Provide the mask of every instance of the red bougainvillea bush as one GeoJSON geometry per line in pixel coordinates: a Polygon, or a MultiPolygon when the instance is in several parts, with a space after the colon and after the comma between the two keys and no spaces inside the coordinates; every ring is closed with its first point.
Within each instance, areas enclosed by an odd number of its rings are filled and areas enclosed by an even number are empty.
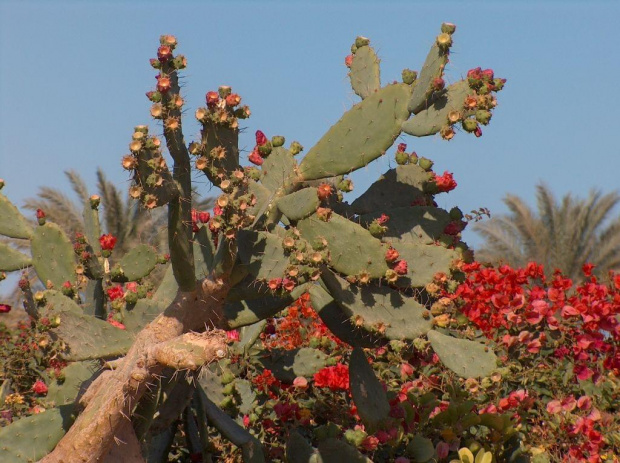
{"type": "MultiPolygon", "coordinates": [[[[486,336],[500,357],[501,365],[490,377],[459,379],[444,367],[423,337],[411,344],[395,341],[367,352],[391,402],[390,420],[377,430],[365,429],[350,398],[348,360],[351,349],[332,335],[309,305],[309,298],[303,296],[279,318],[268,321],[255,348],[260,355],[236,355],[219,375],[220,384],[207,375],[220,390],[221,406],[263,442],[272,461],[284,461],[288,436],[294,429],[317,445],[329,437],[342,437],[374,462],[467,461],[467,447],[474,456],[483,448],[497,461],[617,461],[620,447],[619,381],[620,365],[620,323],[620,276],[611,275],[611,284],[601,283],[591,273],[591,266],[583,267],[587,280],[578,286],[558,272],[547,280],[540,265],[532,263],[523,269],[485,267],[475,262],[465,267],[466,280],[451,294],[443,286],[441,274],[425,289],[437,299],[432,309],[437,324],[457,328],[473,339],[486,336]],[[325,366],[312,376],[295,375],[278,364],[290,351],[298,355],[306,347],[320,348],[326,356],[325,366]]],[[[215,437],[214,449],[236,462],[235,449],[215,437]]]]}

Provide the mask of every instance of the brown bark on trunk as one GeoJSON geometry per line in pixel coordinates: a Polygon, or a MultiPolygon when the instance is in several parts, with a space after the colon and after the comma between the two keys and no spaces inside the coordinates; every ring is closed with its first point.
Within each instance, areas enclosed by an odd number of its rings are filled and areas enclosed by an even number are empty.
{"type": "MultiPolygon", "coordinates": [[[[93,384],[99,389],[89,396],[88,404],[67,433],[52,452],[40,461],[44,463],[89,463],[102,462],[115,444],[115,438],[121,438],[128,430],[122,431],[130,419],[133,409],[144,393],[149,384],[162,369],[162,365],[154,364],[147,354],[155,345],[170,340],[190,331],[203,331],[216,328],[226,328],[226,322],[223,316],[222,307],[229,289],[225,282],[206,279],[199,283],[196,291],[186,292],[178,292],[174,300],[166,310],[138,334],[134,343],[121,363],[106,379],[105,384],[93,384]]],[[[213,340],[214,346],[210,346],[211,352],[225,351],[226,347],[221,336],[214,336],[213,340]]],[[[215,354],[213,360],[219,360],[215,354]]]]}

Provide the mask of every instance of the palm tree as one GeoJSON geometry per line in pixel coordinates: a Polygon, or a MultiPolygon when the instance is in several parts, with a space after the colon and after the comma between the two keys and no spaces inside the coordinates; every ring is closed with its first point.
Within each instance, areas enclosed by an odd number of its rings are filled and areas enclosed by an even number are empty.
{"type": "Polygon", "coordinates": [[[620,201],[620,196],[616,191],[605,195],[597,190],[592,190],[587,199],[577,199],[568,194],[558,203],[547,186],[540,184],[536,187],[538,213],[534,212],[522,199],[514,195],[507,195],[504,201],[511,214],[493,218],[485,222],[477,223],[473,228],[486,240],[476,254],[478,261],[495,263],[504,262],[516,267],[524,266],[530,261],[535,261],[544,265],[546,270],[550,273],[559,268],[567,276],[578,282],[583,278],[581,269],[584,263],[594,263],[598,275],[605,275],[609,270],[620,269],[620,217],[610,219],[611,212],[620,201]]]}

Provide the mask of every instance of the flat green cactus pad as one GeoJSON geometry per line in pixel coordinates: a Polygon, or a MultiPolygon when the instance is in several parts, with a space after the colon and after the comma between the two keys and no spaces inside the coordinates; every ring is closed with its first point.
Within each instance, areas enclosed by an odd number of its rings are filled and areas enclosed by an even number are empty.
{"type": "Polygon", "coordinates": [[[261,166],[261,182],[270,192],[276,192],[284,184],[287,179],[291,177],[297,164],[295,159],[288,149],[281,147],[275,147],[261,166]]]}
{"type": "Polygon", "coordinates": [[[406,206],[386,210],[361,216],[360,219],[363,223],[370,223],[373,219],[378,218],[383,212],[390,217],[386,225],[388,229],[381,239],[386,242],[390,242],[395,246],[400,243],[433,244],[443,233],[445,228],[451,220],[448,212],[440,208],[429,206],[406,206]]]}
{"type": "Polygon", "coordinates": [[[432,327],[431,320],[423,317],[428,311],[414,299],[388,287],[371,284],[360,286],[350,284],[333,273],[327,271],[322,274],[322,280],[331,295],[349,319],[357,326],[378,336],[393,340],[414,339],[427,333],[432,327]]]}
{"type": "Polygon", "coordinates": [[[311,243],[322,237],[327,241],[327,247],[330,253],[329,265],[337,271],[346,275],[358,275],[364,271],[369,273],[372,279],[383,277],[388,268],[385,259],[385,249],[379,240],[371,235],[369,231],[357,224],[333,212],[328,223],[320,220],[316,214],[298,222],[297,226],[305,240],[311,243]]]}
{"type": "Polygon", "coordinates": [[[438,133],[442,127],[448,125],[448,115],[450,111],[459,111],[464,115],[470,114],[465,112],[463,107],[466,97],[472,92],[469,88],[467,81],[460,81],[450,85],[444,93],[433,101],[431,105],[403,124],[402,128],[405,133],[419,137],[431,135],[438,133]]]}
{"type": "Polygon", "coordinates": [[[439,47],[436,42],[432,46],[417,79],[408,107],[409,111],[414,114],[417,114],[427,106],[427,101],[433,92],[432,85],[434,79],[442,76],[443,70],[448,60],[448,54],[439,47]]]}
{"type": "Polygon", "coordinates": [[[425,196],[424,189],[424,185],[431,177],[431,173],[426,171],[416,164],[411,164],[407,165],[402,165],[388,171],[370,186],[368,190],[358,197],[351,205],[352,212],[361,215],[376,212],[383,212],[388,209],[399,207],[410,206],[412,202],[425,196]]]}
{"type": "Polygon", "coordinates": [[[0,234],[11,238],[30,239],[33,233],[32,228],[28,221],[8,199],[7,197],[0,193],[0,234]]]}
{"type": "Polygon", "coordinates": [[[134,247],[128,252],[122,258],[119,262],[125,276],[128,280],[133,281],[140,279],[148,275],[155,267],[157,263],[157,252],[150,246],[145,244],[141,244],[134,247]]]}
{"type": "Polygon", "coordinates": [[[450,369],[463,378],[484,377],[489,376],[497,366],[497,358],[493,351],[484,345],[480,343],[468,340],[456,338],[442,334],[434,330],[428,332],[427,336],[433,349],[437,354],[442,362],[450,369]]]}
{"type": "Polygon", "coordinates": [[[273,349],[264,355],[259,357],[258,360],[263,367],[270,370],[278,380],[291,384],[296,377],[304,377],[309,379],[322,368],[326,366],[327,359],[327,355],[317,349],[303,347],[291,350],[273,349]]]}
{"type": "Polygon", "coordinates": [[[400,134],[402,123],[408,118],[407,103],[411,94],[411,87],[405,84],[392,84],[381,89],[350,109],[321,139],[308,153],[301,162],[299,168],[302,179],[309,180],[346,174],[366,165],[386,152],[400,134]]]}
{"type": "Polygon", "coordinates": [[[78,305],[70,299],[57,291],[45,290],[46,306],[41,312],[41,316],[54,320],[58,317],[60,321],[59,325],[53,329],[53,333],[65,342],[68,349],[63,355],[67,360],[76,361],[123,355],[133,343],[133,337],[125,331],[117,328],[102,320],[86,315],[78,305]]]}
{"type": "Polygon", "coordinates": [[[35,228],[31,243],[31,250],[34,267],[38,277],[46,287],[48,281],[52,283],[55,288],[59,288],[67,281],[73,283],[76,277],[75,271],[76,261],[72,243],[59,226],[51,222],[35,228]]]}
{"type": "Polygon", "coordinates": [[[353,57],[349,74],[351,85],[357,95],[364,99],[380,89],[380,73],[379,60],[375,52],[371,47],[366,45],[357,49],[353,57]]]}
{"type": "Polygon", "coordinates": [[[83,213],[84,225],[84,234],[87,241],[91,246],[95,253],[101,253],[101,246],[98,238],[101,236],[101,230],[98,210],[92,207],[89,198],[84,203],[83,213]]]}
{"type": "Polygon", "coordinates": [[[379,425],[388,418],[390,410],[390,406],[384,389],[367,360],[363,350],[359,348],[355,348],[352,353],[349,364],[350,387],[352,396],[359,415],[365,426],[371,430],[376,430],[379,425]]]}
{"type": "Polygon", "coordinates": [[[241,230],[238,234],[238,256],[242,263],[246,268],[256,279],[269,280],[275,278],[282,278],[289,264],[289,260],[283,249],[281,238],[274,234],[266,232],[261,232],[245,230],[241,230]]]}
{"type": "Polygon", "coordinates": [[[309,187],[311,188],[305,188],[285,196],[278,199],[277,206],[282,213],[291,221],[298,221],[314,213],[320,204],[316,188],[309,187]]]}
{"type": "Polygon", "coordinates": [[[395,246],[400,255],[400,258],[408,262],[408,273],[396,281],[395,285],[402,288],[411,287],[423,287],[432,281],[435,274],[441,272],[449,276],[451,272],[452,263],[459,258],[458,252],[452,249],[446,248],[440,245],[423,245],[404,242],[395,246]]]}
{"type": "Polygon", "coordinates": [[[16,250],[5,243],[0,242],[0,271],[8,272],[27,268],[32,265],[32,261],[30,257],[16,250]]]}

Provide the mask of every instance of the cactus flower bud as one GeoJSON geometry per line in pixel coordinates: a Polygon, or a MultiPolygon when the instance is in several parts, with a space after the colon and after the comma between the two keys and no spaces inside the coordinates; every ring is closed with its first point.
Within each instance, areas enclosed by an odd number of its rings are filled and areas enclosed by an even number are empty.
{"type": "Polygon", "coordinates": [[[206,102],[207,106],[212,107],[218,104],[219,100],[219,94],[214,91],[210,91],[206,93],[206,102]]]}
{"type": "Polygon", "coordinates": [[[146,95],[149,100],[154,103],[156,103],[161,102],[162,98],[161,93],[156,91],[148,91],[150,92],[146,92],[146,95]]]}
{"type": "Polygon", "coordinates": [[[401,75],[403,83],[410,85],[414,83],[416,81],[417,77],[417,72],[409,69],[404,69],[401,75]]]}
{"type": "Polygon", "coordinates": [[[265,144],[256,146],[258,147],[259,154],[263,157],[267,157],[270,154],[272,150],[272,146],[271,142],[267,141],[265,144]]]}
{"type": "Polygon", "coordinates": [[[185,69],[187,66],[187,60],[185,56],[183,55],[179,55],[173,59],[173,66],[175,69],[180,70],[185,69]]]}
{"type": "Polygon", "coordinates": [[[218,87],[218,93],[220,97],[220,98],[224,99],[229,95],[230,95],[232,91],[230,86],[223,86],[225,85],[218,87]]]}
{"type": "Polygon", "coordinates": [[[163,45],[167,45],[173,49],[175,48],[177,44],[177,40],[175,36],[171,35],[161,35],[160,38],[160,44],[163,45]]]}
{"type": "Polygon", "coordinates": [[[11,305],[5,304],[0,304],[0,313],[8,313],[11,311],[12,307],[11,305]]]}
{"type": "Polygon", "coordinates": [[[440,133],[441,136],[443,140],[450,140],[455,136],[455,132],[453,128],[448,125],[441,128],[440,133]]]}
{"type": "Polygon", "coordinates": [[[369,232],[375,237],[380,237],[384,235],[388,228],[384,226],[379,223],[378,220],[373,220],[370,224],[368,228],[369,232]]]}
{"type": "Polygon", "coordinates": [[[355,41],[355,45],[358,49],[364,46],[365,46],[369,45],[370,41],[371,40],[365,37],[359,36],[358,36],[355,41]]]}
{"type": "Polygon", "coordinates": [[[298,154],[303,151],[304,148],[303,147],[299,142],[295,141],[291,144],[291,145],[289,149],[290,153],[294,156],[298,154]]]}
{"type": "Polygon", "coordinates": [[[345,65],[349,68],[351,67],[353,60],[353,56],[352,54],[345,56],[345,65]]]}
{"type": "Polygon", "coordinates": [[[353,182],[349,179],[344,179],[338,184],[337,188],[341,191],[346,193],[347,192],[351,192],[353,189],[353,182]]]}
{"type": "Polygon", "coordinates": [[[385,279],[390,283],[394,283],[396,282],[398,278],[398,274],[393,270],[392,269],[388,269],[385,274],[385,279]]]}
{"type": "Polygon", "coordinates": [[[441,34],[437,36],[436,42],[439,47],[444,50],[449,49],[452,45],[452,39],[451,34],[443,32],[441,34]]]}
{"type": "Polygon", "coordinates": [[[395,159],[397,164],[400,165],[405,165],[409,163],[409,155],[403,151],[397,151],[395,154],[395,159]]]}
{"type": "Polygon", "coordinates": [[[451,23],[443,23],[441,26],[441,32],[443,33],[450,34],[450,35],[454,33],[456,29],[456,25],[451,23]]]}
{"type": "Polygon", "coordinates": [[[321,220],[328,223],[331,217],[332,210],[329,208],[318,207],[316,211],[317,217],[321,220]]]}
{"type": "Polygon", "coordinates": [[[323,201],[324,200],[328,199],[329,197],[332,193],[332,188],[329,184],[325,183],[321,183],[317,189],[317,193],[319,200],[323,201]]]}
{"type": "Polygon", "coordinates": [[[37,380],[32,387],[32,391],[37,394],[39,395],[43,395],[47,394],[48,390],[48,388],[44,382],[40,380],[37,380]]]}
{"type": "Polygon", "coordinates": [[[478,124],[476,120],[472,118],[469,118],[462,121],[462,126],[465,131],[471,133],[475,131],[478,128],[478,124]]]}
{"type": "Polygon", "coordinates": [[[480,127],[479,126],[473,131],[474,135],[478,138],[482,136],[482,131],[480,127]]]}
{"type": "Polygon", "coordinates": [[[430,171],[432,168],[434,164],[434,162],[427,158],[423,157],[419,159],[419,163],[420,167],[426,171],[430,171]]]}
{"type": "Polygon", "coordinates": [[[285,142],[285,138],[282,136],[273,136],[271,142],[273,147],[279,147],[283,146],[285,142]]]}
{"type": "Polygon", "coordinates": [[[44,225],[46,221],[46,215],[43,210],[39,209],[37,209],[36,212],[36,217],[38,221],[39,225],[44,225]]]}
{"type": "Polygon", "coordinates": [[[489,122],[492,116],[491,112],[487,110],[483,110],[481,109],[476,111],[475,116],[476,121],[483,125],[487,125],[489,122]]]}
{"type": "Polygon", "coordinates": [[[150,61],[150,65],[155,69],[158,69],[158,71],[161,67],[161,62],[157,59],[153,58],[148,61],[150,61]]]}

